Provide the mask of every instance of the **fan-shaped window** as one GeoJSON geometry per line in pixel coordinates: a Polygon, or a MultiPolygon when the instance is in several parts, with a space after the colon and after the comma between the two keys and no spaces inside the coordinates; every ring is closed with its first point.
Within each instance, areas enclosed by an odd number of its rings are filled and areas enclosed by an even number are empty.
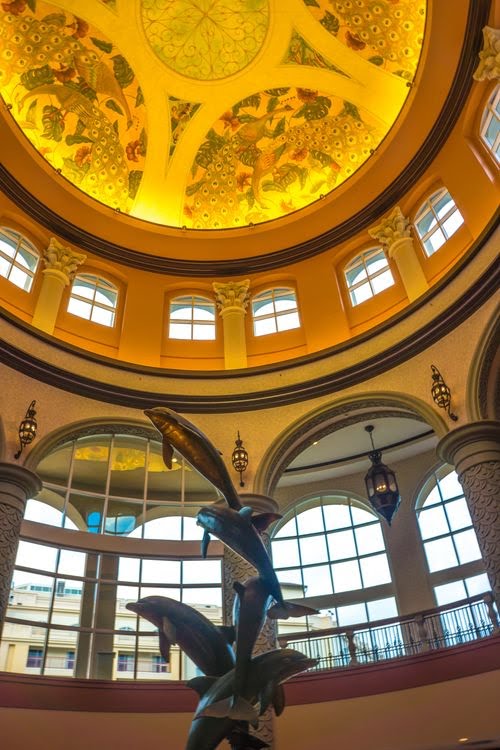
{"type": "Polygon", "coordinates": [[[39,259],[39,255],[33,245],[19,233],[6,227],[0,227],[0,275],[25,291],[30,292],[32,285],[39,259]]]}
{"type": "Polygon", "coordinates": [[[170,303],[169,328],[169,338],[173,339],[196,340],[214,340],[216,336],[216,326],[215,303],[208,299],[200,296],[187,295],[174,298],[170,303]]]}
{"type": "Polygon", "coordinates": [[[392,616],[397,613],[393,596],[375,600],[368,590],[372,587],[390,584],[385,594],[392,594],[392,581],[380,522],[373,513],[364,509],[348,498],[324,496],[296,508],[288,515],[273,537],[272,546],[273,563],[286,598],[331,596],[330,614],[335,624],[344,624],[392,616]],[[345,605],[343,593],[360,590],[359,603],[352,603],[352,593],[345,605]]]}
{"type": "Polygon", "coordinates": [[[114,285],[104,279],[94,275],[82,274],[75,277],[72,285],[68,307],[68,312],[77,316],[111,328],[114,324],[118,297],[118,290],[114,285]]]}
{"type": "Polygon", "coordinates": [[[260,336],[292,329],[300,327],[300,321],[295,290],[288,288],[276,288],[266,290],[256,295],[252,301],[253,330],[255,336],[260,336]]]}
{"type": "Polygon", "coordinates": [[[490,152],[498,163],[500,160],[500,87],[498,84],[485,108],[482,118],[480,132],[481,138],[490,152]]]}
{"type": "Polygon", "coordinates": [[[347,285],[352,305],[355,306],[370,298],[394,284],[394,280],[384,250],[378,247],[364,252],[355,258],[345,267],[344,271],[347,285]]]}
{"type": "Polygon", "coordinates": [[[450,238],[463,223],[463,218],[447,188],[443,188],[429,197],[421,207],[415,219],[414,224],[427,256],[431,256],[435,252],[450,238]]]}
{"type": "Polygon", "coordinates": [[[481,573],[467,578],[460,574],[462,565],[476,561],[481,561],[481,554],[466,501],[456,471],[445,474],[435,474],[424,490],[419,504],[418,521],[430,572],[435,572],[454,568],[458,570],[450,575],[455,580],[435,586],[435,593],[438,604],[443,604],[489,590],[487,576],[481,573]]]}

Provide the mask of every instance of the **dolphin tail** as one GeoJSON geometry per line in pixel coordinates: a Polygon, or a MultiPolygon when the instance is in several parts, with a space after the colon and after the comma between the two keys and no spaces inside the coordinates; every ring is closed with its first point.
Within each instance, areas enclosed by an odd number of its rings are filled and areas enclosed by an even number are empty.
{"type": "Polygon", "coordinates": [[[216,702],[206,707],[200,715],[215,718],[229,718],[234,721],[242,721],[247,722],[254,726],[258,726],[258,711],[246,700],[240,696],[236,696],[231,699],[227,699],[216,702]]]}
{"type": "Polygon", "coordinates": [[[318,614],[318,610],[304,605],[300,605],[284,601],[274,605],[268,610],[267,615],[270,619],[287,619],[290,617],[298,617],[309,616],[314,614],[318,614]]]}
{"type": "Polygon", "coordinates": [[[207,556],[208,549],[211,539],[209,532],[205,529],[203,536],[201,544],[201,555],[204,560],[207,556]]]}

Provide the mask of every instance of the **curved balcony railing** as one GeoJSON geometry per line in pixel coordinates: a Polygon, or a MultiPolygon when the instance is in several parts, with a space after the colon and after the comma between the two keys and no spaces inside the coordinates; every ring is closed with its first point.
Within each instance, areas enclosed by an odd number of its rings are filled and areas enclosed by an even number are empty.
{"type": "Polygon", "coordinates": [[[486,593],[433,609],[379,621],[315,631],[288,633],[279,637],[279,645],[294,648],[318,660],[315,670],[349,667],[361,664],[408,656],[459,645],[486,637],[499,630],[499,621],[491,593],[486,593]]]}

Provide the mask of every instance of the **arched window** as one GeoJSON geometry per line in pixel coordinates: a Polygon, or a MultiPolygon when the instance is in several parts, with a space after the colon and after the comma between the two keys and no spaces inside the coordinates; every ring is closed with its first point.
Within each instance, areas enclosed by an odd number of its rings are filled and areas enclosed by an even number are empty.
{"type": "Polygon", "coordinates": [[[500,85],[497,85],[484,110],[481,122],[480,133],[481,138],[485,145],[497,162],[500,162],[500,85]]]}
{"type": "Polygon", "coordinates": [[[0,227],[0,275],[25,291],[30,292],[32,285],[39,259],[39,255],[33,245],[24,237],[16,231],[6,227],[0,227]]]}
{"type": "Polygon", "coordinates": [[[170,302],[169,328],[169,338],[173,339],[196,340],[214,340],[216,336],[216,319],[214,302],[207,298],[200,296],[187,295],[177,297],[170,302]]]}
{"type": "MultiPolygon", "coordinates": [[[[417,505],[418,522],[431,577],[440,571],[449,570],[449,581],[434,586],[437,604],[441,605],[456,601],[490,589],[487,576],[484,572],[484,567],[472,522],[462,488],[454,471],[447,473],[443,470],[434,474],[422,492],[417,505]],[[465,564],[476,562],[473,573],[468,575],[465,564]]],[[[437,578],[442,582],[443,576],[442,572],[437,578]]]]}
{"type": "Polygon", "coordinates": [[[77,316],[108,327],[114,327],[118,296],[118,291],[115,286],[103,278],[90,274],[80,274],[75,277],[72,286],[67,311],[77,316]]]}
{"type": "Polygon", "coordinates": [[[333,624],[343,625],[395,616],[397,612],[392,586],[392,581],[380,521],[373,513],[361,507],[356,501],[344,496],[322,496],[298,505],[284,518],[273,537],[272,544],[273,563],[286,598],[330,597],[327,610],[333,624]],[[376,585],[378,594],[375,598],[369,590],[376,585]],[[380,597],[380,587],[385,585],[384,596],[380,597]]]}
{"type": "Polygon", "coordinates": [[[430,196],[421,206],[414,220],[414,225],[427,255],[430,256],[440,248],[456,231],[463,223],[463,218],[447,188],[442,188],[430,196]]]}
{"type": "Polygon", "coordinates": [[[380,246],[366,251],[352,259],[344,270],[347,285],[352,305],[355,306],[370,298],[394,284],[394,280],[384,251],[380,246]]]}
{"type": "Polygon", "coordinates": [[[291,288],[275,288],[266,290],[253,297],[252,304],[253,328],[255,337],[292,329],[300,327],[300,321],[295,290],[291,288]]]}

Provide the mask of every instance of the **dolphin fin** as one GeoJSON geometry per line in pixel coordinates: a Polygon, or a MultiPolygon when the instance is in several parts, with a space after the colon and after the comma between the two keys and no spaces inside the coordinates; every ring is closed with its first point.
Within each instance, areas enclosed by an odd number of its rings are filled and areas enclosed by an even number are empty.
{"type": "Polygon", "coordinates": [[[231,720],[248,722],[255,726],[258,724],[258,711],[246,700],[240,696],[236,696],[235,698],[222,700],[211,704],[204,709],[200,715],[215,718],[230,718],[231,720]]]}
{"type": "Polygon", "coordinates": [[[209,676],[198,676],[186,682],[187,686],[196,691],[201,699],[210,688],[218,678],[209,676]]]}
{"type": "Polygon", "coordinates": [[[208,549],[211,539],[209,532],[205,529],[203,536],[201,546],[201,555],[204,560],[207,556],[208,549]]]}
{"type": "Polygon", "coordinates": [[[170,652],[171,642],[163,631],[159,631],[159,649],[162,656],[167,663],[170,663],[170,652]]]}
{"type": "Polygon", "coordinates": [[[272,701],[275,713],[276,716],[280,716],[283,712],[286,704],[285,698],[285,694],[284,689],[282,684],[277,685],[274,692],[272,701]]]}
{"type": "Polygon", "coordinates": [[[164,462],[168,469],[172,469],[173,446],[169,443],[168,443],[164,437],[162,449],[163,457],[164,462]]]}
{"type": "Polygon", "coordinates": [[[257,531],[262,532],[266,530],[270,524],[279,519],[282,518],[282,514],[272,513],[263,513],[252,517],[251,521],[253,525],[257,531]]]}
{"type": "Polygon", "coordinates": [[[235,628],[232,624],[231,626],[218,626],[218,629],[222,634],[229,644],[234,643],[236,637],[235,628]]]}
{"type": "Polygon", "coordinates": [[[228,739],[231,746],[232,750],[262,750],[269,747],[269,744],[257,737],[252,735],[240,728],[236,728],[228,735],[228,739]]]}
{"type": "Polygon", "coordinates": [[[290,617],[298,617],[309,616],[314,614],[318,614],[318,610],[304,605],[295,604],[291,602],[282,601],[284,602],[273,605],[267,612],[267,616],[271,619],[287,619],[290,617]]]}

